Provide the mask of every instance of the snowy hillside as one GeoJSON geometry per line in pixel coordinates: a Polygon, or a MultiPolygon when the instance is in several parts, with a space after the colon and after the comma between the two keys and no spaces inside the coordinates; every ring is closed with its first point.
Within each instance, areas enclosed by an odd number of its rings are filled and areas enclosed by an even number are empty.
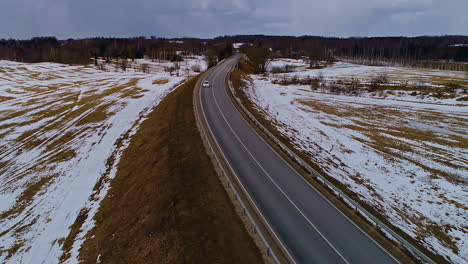
{"type": "MultiPolygon", "coordinates": [[[[249,98],[266,117],[274,123],[278,131],[290,138],[297,149],[309,154],[310,160],[321,167],[326,173],[340,181],[379,211],[386,215],[390,221],[416,239],[420,240],[438,253],[457,263],[467,263],[468,255],[468,107],[462,104],[452,106],[452,100],[443,105],[443,99],[436,104],[419,101],[372,98],[366,95],[362,96],[335,95],[312,90],[309,85],[285,85],[275,84],[280,75],[313,75],[317,70],[304,70],[290,73],[258,75],[250,75],[250,84],[246,91],[249,98]]],[[[336,77],[345,73],[364,78],[373,74],[368,72],[369,68],[382,71],[384,67],[371,67],[357,66],[353,69],[349,64],[340,63],[332,67],[321,69],[327,77],[336,77]]],[[[431,75],[449,76],[449,78],[461,78],[455,73],[434,72],[431,75]]],[[[408,71],[406,77],[397,77],[410,80],[412,72],[408,71]]],[[[387,71],[395,73],[402,70],[392,68],[387,71]]],[[[272,66],[282,62],[272,62],[272,66]]]]}
{"type": "Polygon", "coordinates": [[[165,68],[170,63],[135,62],[152,64],[149,73],[136,72],[132,70],[125,72],[106,71],[80,66],[69,66],[51,63],[30,64],[5,61],[0,61],[0,183],[0,263],[57,263],[62,253],[63,243],[79,214],[84,222],[73,246],[70,262],[74,262],[81,243],[79,239],[93,226],[92,218],[107,191],[122,152],[128,144],[131,137],[145,117],[170,91],[194,73],[192,67],[199,64],[202,71],[207,66],[199,57],[180,63],[180,76],[170,75],[165,68]]]}

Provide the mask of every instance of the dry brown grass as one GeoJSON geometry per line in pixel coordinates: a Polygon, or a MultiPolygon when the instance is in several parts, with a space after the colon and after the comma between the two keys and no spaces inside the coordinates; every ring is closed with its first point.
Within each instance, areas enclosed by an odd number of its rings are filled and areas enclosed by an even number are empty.
{"type": "MultiPolygon", "coordinates": [[[[115,101],[105,101],[109,96],[120,93],[120,97],[131,98],[140,95],[142,89],[135,87],[139,79],[135,78],[130,80],[126,83],[107,90],[101,93],[95,93],[88,95],[86,93],[80,101],[76,101],[76,94],[72,93],[66,94],[63,97],[47,103],[57,105],[54,107],[47,107],[41,104],[24,111],[13,112],[6,115],[5,120],[22,115],[27,115],[28,111],[39,109],[41,110],[31,116],[31,119],[20,125],[25,125],[39,121],[43,119],[53,117],[53,121],[47,123],[45,126],[26,131],[15,140],[26,149],[31,149],[46,142],[48,143],[47,150],[66,143],[73,139],[69,134],[53,136],[48,138],[41,137],[44,133],[61,129],[65,122],[71,121],[79,117],[80,115],[85,114],[82,118],[77,121],[74,125],[81,126],[92,123],[98,123],[108,118],[112,113],[108,113],[108,108],[115,104],[115,101]],[[76,110],[71,111],[75,106],[79,106],[76,110]],[[55,122],[60,118],[64,119],[59,122],[55,122]],[[55,104],[59,102],[64,104],[55,104]]],[[[14,126],[19,124],[11,124],[8,126],[14,126]]]]}
{"type": "Polygon", "coordinates": [[[209,158],[206,154],[196,126],[192,108],[192,89],[197,79],[193,79],[165,98],[143,123],[125,151],[118,167],[117,175],[112,181],[110,190],[95,217],[96,227],[89,233],[80,253],[80,260],[84,263],[95,263],[98,256],[105,263],[258,263],[262,261],[260,254],[244,228],[219,181],[209,158]]]}
{"type": "Polygon", "coordinates": [[[170,81],[167,79],[160,79],[153,81],[152,84],[155,85],[160,85],[168,83],[170,81]]]}
{"type": "Polygon", "coordinates": [[[47,162],[52,163],[52,164],[62,162],[67,161],[71,159],[76,157],[77,154],[75,150],[71,149],[63,148],[59,151],[58,151],[49,157],[48,156],[47,162]]]}
{"type": "Polygon", "coordinates": [[[136,88],[130,88],[125,90],[120,93],[119,97],[122,98],[138,98],[144,96],[143,89],[138,88],[134,87],[136,88]]]}
{"type": "Polygon", "coordinates": [[[23,241],[18,241],[20,242],[16,242],[11,248],[4,250],[5,249],[0,249],[0,255],[3,255],[1,254],[6,253],[6,258],[7,260],[13,256],[17,251],[25,245],[25,242],[23,241]]]}
{"type": "MultiPolygon", "coordinates": [[[[113,86],[114,81],[109,81],[105,87],[100,85],[108,79],[92,80],[84,82],[75,82],[71,84],[59,84],[52,86],[37,86],[23,87],[22,89],[27,92],[24,97],[12,98],[0,98],[0,100],[13,100],[8,104],[16,106],[16,110],[0,111],[0,121],[7,121],[1,128],[0,138],[12,135],[18,127],[21,134],[15,135],[10,144],[0,147],[0,155],[5,157],[9,154],[21,155],[35,148],[41,151],[41,158],[27,163],[19,163],[13,158],[5,160],[0,162],[0,175],[4,175],[4,188],[18,188],[16,183],[21,182],[23,192],[18,198],[12,208],[0,213],[0,219],[5,220],[17,218],[25,214],[29,215],[38,208],[33,202],[40,198],[61,174],[55,174],[51,173],[60,163],[76,157],[78,144],[73,144],[94,131],[98,133],[105,133],[104,121],[113,113],[108,109],[119,104],[123,105],[126,101],[118,98],[130,98],[141,97],[143,89],[135,87],[141,78],[132,78],[113,86]],[[80,91],[72,85],[86,86],[84,90],[80,91]],[[46,118],[47,122],[41,123],[46,118]]],[[[6,235],[14,237],[16,241],[21,241],[23,234],[30,231],[29,227],[36,221],[37,216],[28,216],[7,230],[2,230],[0,237],[6,235]]],[[[0,248],[0,255],[9,257],[28,250],[29,245],[25,242],[8,246],[12,248],[0,248]]],[[[69,246],[70,242],[64,238],[59,242],[69,246]]],[[[40,78],[44,75],[36,75],[32,77],[40,78]]]]}
{"type": "MultiPolygon", "coordinates": [[[[277,84],[285,86],[292,85],[304,85],[309,86],[314,90],[321,89],[333,94],[358,95],[364,92],[373,92],[384,97],[391,94],[396,95],[406,95],[405,91],[413,96],[430,97],[441,99],[448,99],[457,97],[462,95],[466,95],[466,89],[468,85],[466,78],[461,77],[430,75],[435,71],[420,69],[411,69],[409,74],[403,70],[396,70],[390,73],[382,72],[373,77],[367,76],[358,79],[353,76],[346,75],[328,78],[322,81],[315,77],[282,76],[272,80],[272,84],[277,84]],[[427,85],[430,83],[437,86],[427,85]],[[462,94],[458,93],[461,89],[462,94]]],[[[440,70],[435,72],[440,73],[440,70]]]]}
{"type": "MultiPolygon", "coordinates": [[[[444,150],[429,146],[424,146],[424,151],[417,151],[414,145],[395,139],[409,140],[413,142],[419,142],[418,148],[422,147],[424,142],[428,142],[444,146],[456,148],[468,148],[468,143],[463,136],[451,134],[444,138],[439,136],[436,132],[424,129],[418,129],[398,120],[404,120],[409,116],[413,117],[416,114],[379,106],[370,106],[363,108],[357,108],[344,105],[334,105],[316,100],[301,100],[297,102],[306,106],[312,110],[343,118],[348,118],[355,123],[340,125],[330,122],[322,121],[323,124],[338,128],[346,128],[357,132],[366,136],[369,140],[365,140],[358,138],[354,138],[358,141],[380,152],[387,154],[387,158],[397,158],[411,162],[415,162],[402,154],[413,152],[416,156],[423,157],[434,160],[447,166],[457,169],[459,167],[448,160],[434,157],[431,153],[439,153],[444,150]],[[362,121],[356,121],[357,118],[362,121]]],[[[420,162],[416,162],[424,170],[443,178],[450,182],[457,184],[464,184],[464,180],[459,178],[444,171],[432,168],[420,162]]],[[[430,120],[441,124],[446,123],[449,118],[443,114],[430,111],[421,110],[416,113],[418,120],[430,120]]],[[[455,123],[459,122],[463,122],[462,119],[455,117],[450,117],[451,122],[455,123]]]]}
{"type": "Polygon", "coordinates": [[[0,102],[6,101],[9,100],[14,99],[14,97],[12,97],[0,96],[0,102]]]}
{"type": "Polygon", "coordinates": [[[108,108],[114,105],[116,103],[112,101],[108,103],[102,104],[95,108],[92,112],[88,114],[77,122],[76,125],[79,126],[92,123],[97,123],[101,122],[105,120],[111,115],[108,111],[108,108]]]}
{"type": "Polygon", "coordinates": [[[64,262],[71,257],[71,253],[70,250],[73,246],[74,240],[79,233],[83,223],[85,222],[88,216],[89,210],[85,208],[83,208],[80,212],[75,221],[70,228],[70,232],[66,238],[62,238],[59,242],[63,249],[65,249],[65,250],[60,258],[60,262],[64,262]]]}
{"type": "Polygon", "coordinates": [[[49,176],[40,178],[34,182],[30,183],[28,186],[18,198],[15,206],[8,210],[7,210],[0,214],[0,219],[5,219],[21,212],[30,204],[34,196],[41,190],[49,184],[54,177],[55,176],[51,175],[49,176]]]}

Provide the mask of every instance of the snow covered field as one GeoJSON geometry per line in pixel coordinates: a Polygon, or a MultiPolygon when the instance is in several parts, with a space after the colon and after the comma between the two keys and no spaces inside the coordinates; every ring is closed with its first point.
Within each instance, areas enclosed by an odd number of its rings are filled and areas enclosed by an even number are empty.
{"type": "Polygon", "coordinates": [[[51,63],[28,64],[0,60],[0,263],[57,263],[62,254],[65,239],[70,231],[70,227],[80,214],[82,224],[71,249],[71,257],[67,262],[75,263],[82,237],[94,226],[92,218],[106,194],[122,152],[128,144],[131,137],[150,111],[155,106],[171,91],[188,77],[195,74],[192,69],[192,65],[200,65],[203,71],[207,64],[198,57],[181,62],[180,76],[168,74],[164,68],[172,63],[167,62],[159,63],[141,60],[133,64],[144,63],[152,64],[150,74],[130,70],[126,72],[105,71],[79,66],[69,66],[51,63]]]}
{"type": "MultiPolygon", "coordinates": [[[[359,96],[335,95],[314,91],[307,85],[287,85],[273,84],[272,81],[278,78],[278,74],[250,75],[251,83],[246,92],[252,103],[276,126],[278,130],[292,140],[297,149],[309,154],[310,160],[321,167],[326,173],[340,181],[388,218],[394,224],[438,253],[457,263],[468,263],[468,106],[462,104],[456,105],[440,101],[436,104],[422,101],[414,102],[406,100],[382,99],[359,96]]],[[[423,76],[428,83],[431,76],[441,76],[463,82],[462,73],[397,68],[373,67],[338,63],[331,67],[320,70],[329,78],[346,75],[362,78],[373,75],[375,71],[386,71],[402,81],[420,77],[421,70],[429,73],[423,76]]],[[[308,70],[304,68],[285,75],[314,75],[317,70],[308,70]]]]}
{"type": "Polygon", "coordinates": [[[356,81],[364,85],[368,85],[375,77],[383,75],[388,78],[388,83],[385,87],[393,89],[372,93],[361,93],[361,96],[372,97],[376,98],[383,97],[388,99],[449,104],[468,104],[466,101],[455,101],[457,99],[468,95],[468,73],[457,71],[448,71],[399,67],[369,66],[353,64],[345,62],[337,62],[322,69],[309,69],[307,63],[302,60],[286,59],[276,59],[269,62],[267,69],[273,80],[278,80],[296,78],[300,79],[309,78],[316,78],[321,75],[324,82],[335,83],[342,81],[356,81]],[[424,88],[439,88],[442,90],[450,85],[458,92],[450,98],[438,98],[429,93],[424,94],[424,88]],[[287,66],[292,72],[282,73],[270,73],[275,69],[287,66]],[[423,92],[412,93],[420,87],[423,92]]]}
{"type": "Polygon", "coordinates": [[[302,60],[286,59],[276,59],[269,62],[267,69],[270,70],[275,67],[289,65],[295,67],[293,72],[278,75],[295,76],[303,77],[306,76],[315,77],[318,72],[322,72],[325,78],[333,79],[347,77],[353,77],[363,79],[370,78],[376,75],[384,73],[388,75],[391,81],[408,82],[433,85],[445,85],[446,83],[451,81],[461,83],[464,87],[468,88],[468,80],[465,72],[457,71],[448,71],[427,69],[423,69],[399,67],[373,66],[367,66],[338,61],[332,65],[321,69],[309,69],[307,63],[302,60]]]}

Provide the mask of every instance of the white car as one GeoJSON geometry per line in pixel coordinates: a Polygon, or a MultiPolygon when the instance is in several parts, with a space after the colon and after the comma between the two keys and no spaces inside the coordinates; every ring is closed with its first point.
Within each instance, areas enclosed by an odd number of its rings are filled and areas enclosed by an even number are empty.
{"type": "Polygon", "coordinates": [[[208,81],[204,81],[202,85],[204,88],[209,88],[210,86],[209,82],[208,81]]]}

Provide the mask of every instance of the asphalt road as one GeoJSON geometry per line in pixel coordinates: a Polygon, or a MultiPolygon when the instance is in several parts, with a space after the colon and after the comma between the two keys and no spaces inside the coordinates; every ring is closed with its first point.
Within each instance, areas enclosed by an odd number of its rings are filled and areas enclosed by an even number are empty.
{"type": "Polygon", "coordinates": [[[310,185],[275,152],[255,131],[243,118],[233,104],[228,96],[225,83],[229,71],[237,62],[241,55],[237,55],[219,64],[205,79],[211,83],[211,88],[201,88],[201,104],[210,128],[219,144],[229,163],[260,210],[295,262],[300,263],[399,263],[340,212],[310,185]]]}

